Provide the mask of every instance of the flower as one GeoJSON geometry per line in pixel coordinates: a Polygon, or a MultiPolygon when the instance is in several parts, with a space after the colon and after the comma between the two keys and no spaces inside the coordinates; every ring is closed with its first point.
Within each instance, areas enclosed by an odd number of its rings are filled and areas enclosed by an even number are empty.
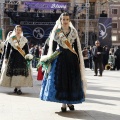
{"type": "Polygon", "coordinates": [[[28,54],[24,56],[26,57],[25,58],[27,63],[27,67],[30,68],[30,64],[32,59],[33,59],[33,55],[29,54],[28,54]]]}
{"type": "Polygon", "coordinates": [[[25,54],[25,59],[28,60],[32,60],[33,59],[33,55],[31,54],[27,54],[26,56],[25,54]]]}
{"type": "Polygon", "coordinates": [[[41,59],[37,66],[38,69],[42,64],[42,66],[44,70],[48,69],[50,64],[51,64],[54,59],[56,59],[61,52],[61,51],[58,50],[56,51],[44,61],[45,60],[42,61],[41,59]]]}

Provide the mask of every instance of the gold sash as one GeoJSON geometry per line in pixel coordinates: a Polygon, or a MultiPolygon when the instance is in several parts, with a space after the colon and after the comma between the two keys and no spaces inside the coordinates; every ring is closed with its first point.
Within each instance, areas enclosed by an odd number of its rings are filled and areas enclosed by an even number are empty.
{"type": "Polygon", "coordinates": [[[64,42],[66,46],[67,46],[69,50],[78,56],[75,50],[74,51],[68,40],[65,40],[64,42]]]}
{"type": "Polygon", "coordinates": [[[21,49],[19,45],[16,47],[19,53],[24,57],[25,57],[25,52],[21,49]]]}
{"type": "MultiPolygon", "coordinates": [[[[16,46],[15,46],[19,53],[24,57],[25,57],[25,52],[20,48],[19,44],[16,46]]],[[[17,36],[13,36],[12,39],[13,41],[18,39],[15,37],[17,36]]],[[[17,43],[18,43],[18,42],[17,41],[17,43]]]]}
{"type": "Polygon", "coordinates": [[[63,35],[63,37],[64,35],[66,40],[63,41],[66,46],[67,46],[69,50],[78,56],[78,55],[74,49],[73,51],[72,45],[71,47],[70,43],[67,38],[64,34],[60,29],[57,30],[58,34],[62,33],[63,35]]]}

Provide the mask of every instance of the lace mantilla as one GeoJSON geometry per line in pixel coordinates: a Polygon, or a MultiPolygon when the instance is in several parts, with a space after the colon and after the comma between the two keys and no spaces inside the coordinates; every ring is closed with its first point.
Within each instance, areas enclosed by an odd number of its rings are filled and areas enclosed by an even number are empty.
{"type": "Polygon", "coordinates": [[[68,48],[63,41],[65,41],[67,39],[69,41],[70,45],[72,45],[77,37],[76,31],[75,30],[71,28],[71,30],[67,37],[65,36],[63,32],[59,32],[61,31],[61,29],[57,29],[55,35],[54,39],[55,37],[54,41],[55,41],[62,47],[66,49],[68,49],[68,48]]]}
{"type": "MultiPolygon", "coordinates": [[[[23,49],[24,45],[29,41],[25,38],[27,37],[22,36],[19,41],[19,45],[21,49],[22,47],[23,49]]],[[[13,48],[17,50],[15,43],[12,37],[7,41],[11,44],[11,45],[13,48]]]]}

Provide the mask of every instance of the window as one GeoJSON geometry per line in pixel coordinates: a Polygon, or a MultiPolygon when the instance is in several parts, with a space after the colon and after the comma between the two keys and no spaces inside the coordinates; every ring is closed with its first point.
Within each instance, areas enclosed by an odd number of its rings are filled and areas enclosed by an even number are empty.
{"type": "Polygon", "coordinates": [[[112,9],[112,14],[118,14],[118,9],[112,9]]]}
{"type": "Polygon", "coordinates": [[[112,28],[118,28],[118,24],[116,23],[112,23],[112,28]]]}
{"type": "Polygon", "coordinates": [[[117,41],[117,36],[112,36],[112,41],[117,41]]]}

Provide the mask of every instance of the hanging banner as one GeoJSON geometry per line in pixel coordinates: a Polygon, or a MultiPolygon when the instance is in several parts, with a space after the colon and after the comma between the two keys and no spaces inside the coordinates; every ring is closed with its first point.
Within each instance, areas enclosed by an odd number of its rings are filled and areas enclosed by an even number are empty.
{"type": "Polygon", "coordinates": [[[112,43],[112,37],[111,39],[112,33],[112,18],[99,18],[99,40],[102,46],[108,45],[107,46],[111,47],[112,43]]]}
{"type": "Polygon", "coordinates": [[[49,35],[51,30],[52,30],[55,24],[55,22],[30,22],[24,21],[20,23],[22,25],[23,29],[24,36],[28,38],[26,39],[28,39],[30,44],[41,44],[45,42],[49,35]]]}
{"type": "Polygon", "coordinates": [[[55,10],[62,9],[67,10],[69,5],[70,5],[70,3],[60,2],[34,2],[30,1],[32,2],[27,1],[25,3],[24,1],[25,7],[33,8],[31,9],[36,9],[41,10],[39,9],[44,10],[50,10],[51,9],[52,10],[57,9],[55,10]]]}

